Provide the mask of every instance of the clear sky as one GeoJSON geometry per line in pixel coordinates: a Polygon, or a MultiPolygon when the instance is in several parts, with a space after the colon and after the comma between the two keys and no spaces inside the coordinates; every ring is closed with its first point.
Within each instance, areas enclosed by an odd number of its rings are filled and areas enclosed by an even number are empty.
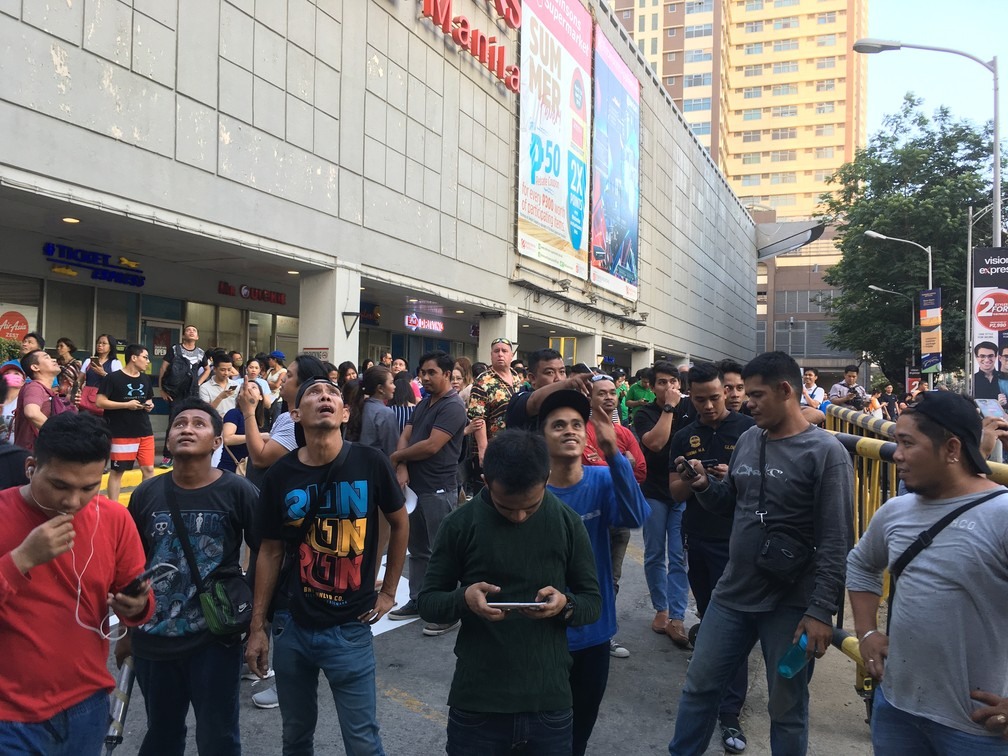
{"type": "MultiPolygon", "coordinates": [[[[1003,146],[1008,135],[1008,0],[867,0],[869,9],[868,36],[905,42],[953,48],[968,52],[987,62],[997,55],[1000,81],[1000,127],[1003,146]]],[[[903,49],[869,56],[867,122],[869,136],[879,129],[885,115],[896,112],[905,93],[909,91],[924,99],[924,110],[929,113],[941,105],[948,106],[953,116],[983,123],[993,118],[993,75],[977,63],[956,55],[926,51],[903,49]]]]}

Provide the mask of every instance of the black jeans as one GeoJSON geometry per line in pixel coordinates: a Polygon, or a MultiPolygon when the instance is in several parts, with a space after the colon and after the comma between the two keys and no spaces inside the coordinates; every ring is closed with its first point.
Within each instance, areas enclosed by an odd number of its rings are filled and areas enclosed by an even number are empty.
{"type": "Polygon", "coordinates": [[[446,753],[450,756],[508,756],[516,753],[531,756],[569,756],[571,752],[571,710],[565,710],[500,714],[467,711],[452,707],[449,711],[446,753]]]}
{"type": "Polygon", "coordinates": [[[573,701],[573,756],[584,756],[588,742],[596,722],[600,705],[607,685],[610,661],[610,643],[607,641],[602,644],[571,652],[573,663],[570,676],[573,701]]]}

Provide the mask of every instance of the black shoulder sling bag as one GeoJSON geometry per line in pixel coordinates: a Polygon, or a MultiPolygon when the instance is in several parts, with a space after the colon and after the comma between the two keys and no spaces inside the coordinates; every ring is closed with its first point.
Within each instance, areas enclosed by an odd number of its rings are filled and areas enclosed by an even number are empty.
{"type": "Polygon", "coordinates": [[[767,431],[762,432],[759,458],[760,480],[758,517],[764,530],[764,539],[754,561],[757,567],[779,581],[789,585],[797,583],[807,572],[807,568],[813,557],[815,550],[796,529],[785,526],[765,523],[764,516],[769,514],[765,490],[766,476],[766,455],[767,431]]]}
{"type": "Polygon", "coordinates": [[[936,536],[952,522],[971,509],[1006,492],[1005,487],[999,486],[996,490],[989,494],[973,501],[964,504],[943,517],[926,530],[921,532],[911,545],[900,555],[890,568],[890,583],[889,602],[887,621],[887,636],[889,633],[895,600],[898,578],[912,560],[931,544],[936,536]]]}

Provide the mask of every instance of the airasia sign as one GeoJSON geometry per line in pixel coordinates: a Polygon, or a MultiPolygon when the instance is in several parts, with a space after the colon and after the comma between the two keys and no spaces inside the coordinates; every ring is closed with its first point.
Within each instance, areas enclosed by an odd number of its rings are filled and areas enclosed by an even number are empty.
{"type": "Polygon", "coordinates": [[[27,319],[22,313],[15,311],[8,311],[0,315],[0,338],[20,341],[29,332],[29,325],[27,319]]]}

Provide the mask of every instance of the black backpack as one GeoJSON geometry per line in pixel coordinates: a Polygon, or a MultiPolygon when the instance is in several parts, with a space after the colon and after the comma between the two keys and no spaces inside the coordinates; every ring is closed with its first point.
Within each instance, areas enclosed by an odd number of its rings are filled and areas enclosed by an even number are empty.
{"type": "Polygon", "coordinates": [[[174,399],[180,399],[198,393],[198,385],[196,373],[199,366],[192,364],[182,351],[180,345],[176,344],[172,346],[172,356],[170,364],[161,382],[161,388],[174,399]]]}

